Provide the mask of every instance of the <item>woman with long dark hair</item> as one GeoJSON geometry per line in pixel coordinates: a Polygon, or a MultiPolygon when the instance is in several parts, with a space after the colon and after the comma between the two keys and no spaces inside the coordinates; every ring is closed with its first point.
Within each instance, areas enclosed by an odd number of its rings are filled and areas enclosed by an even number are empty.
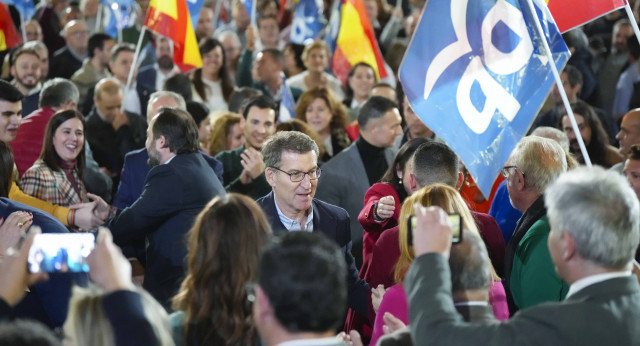
{"type": "Polygon", "coordinates": [[[42,150],[39,159],[23,175],[20,181],[20,187],[23,192],[42,200],[58,205],[67,206],[84,202],[88,202],[87,192],[82,179],[86,164],[84,147],[85,141],[85,123],[84,116],[76,110],[65,110],[55,113],[50,119],[46,129],[42,150]]]}
{"type": "Polygon", "coordinates": [[[211,38],[206,38],[200,41],[199,47],[203,62],[203,66],[193,71],[191,78],[193,88],[192,92],[194,101],[202,102],[208,106],[210,111],[227,110],[229,98],[234,88],[234,83],[226,63],[226,58],[224,49],[222,45],[218,40],[211,38]]]}
{"type": "Polygon", "coordinates": [[[256,280],[259,254],[268,237],[272,233],[270,225],[258,204],[247,196],[231,193],[221,197],[215,197],[200,213],[188,234],[188,270],[179,292],[173,299],[173,305],[177,312],[171,315],[174,339],[177,345],[259,345],[259,338],[251,317],[251,308],[246,299],[246,285],[256,280]]]}

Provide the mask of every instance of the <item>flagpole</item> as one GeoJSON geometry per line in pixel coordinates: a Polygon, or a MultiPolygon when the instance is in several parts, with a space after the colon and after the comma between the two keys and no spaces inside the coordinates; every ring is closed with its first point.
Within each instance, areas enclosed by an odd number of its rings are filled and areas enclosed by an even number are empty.
{"type": "Polygon", "coordinates": [[[216,5],[214,15],[214,20],[213,25],[214,29],[214,33],[217,28],[217,24],[219,20],[222,8],[222,3],[227,0],[218,0],[216,3],[216,5]]]}
{"type": "Polygon", "coordinates": [[[257,24],[257,19],[256,6],[257,0],[252,0],[251,15],[250,13],[251,19],[251,25],[257,28],[256,22],[257,24]]]}
{"type": "Polygon", "coordinates": [[[627,14],[630,22],[635,33],[636,38],[639,42],[640,44],[640,29],[639,29],[632,11],[627,1],[625,1],[625,5],[624,7],[627,14]]]}
{"type": "Polygon", "coordinates": [[[526,0],[530,10],[535,20],[534,20],[536,27],[537,33],[542,42],[544,50],[552,71],[558,89],[571,124],[577,140],[586,165],[590,167],[592,164],[578,126],[576,121],[561,80],[560,75],[554,61],[550,48],[538,17],[532,0],[526,0]]]}
{"type": "MultiPolygon", "coordinates": [[[[142,26],[142,28],[136,48],[134,55],[132,64],[129,73],[126,84],[124,87],[124,95],[126,95],[129,91],[133,76],[133,73],[137,66],[139,53],[140,53],[141,46],[144,35],[146,31],[146,26],[142,26]]],[[[120,111],[123,112],[125,107],[125,103],[123,99],[120,111]]],[[[145,116],[147,115],[142,115],[145,116]]]]}
{"type": "Polygon", "coordinates": [[[26,43],[27,41],[26,30],[25,25],[25,21],[21,14],[20,16],[21,26],[22,37],[23,39],[23,43],[26,43]]]}
{"type": "Polygon", "coordinates": [[[99,31],[100,33],[100,28],[102,17],[102,13],[104,9],[104,8],[101,2],[100,4],[99,2],[97,15],[95,28],[94,32],[98,33],[99,31]]]}

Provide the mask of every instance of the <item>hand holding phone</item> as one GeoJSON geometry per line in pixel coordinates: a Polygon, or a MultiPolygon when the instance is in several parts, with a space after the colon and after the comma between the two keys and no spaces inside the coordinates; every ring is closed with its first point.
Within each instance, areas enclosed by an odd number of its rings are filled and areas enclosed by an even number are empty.
{"type": "MultiPolygon", "coordinates": [[[[455,213],[453,214],[448,214],[448,216],[452,226],[452,244],[456,244],[462,242],[462,220],[460,214],[455,213]]],[[[407,230],[408,228],[407,237],[408,245],[413,246],[413,230],[417,224],[417,218],[414,216],[409,216],[407,219],[407,230]]]]}
{"type": "Polygon", "coordinates": [[[29,271],[32,273],[77,272],[89,272],[89,266],[87,258],[95,246],[95,237],[93,233],[48,233],[46,234],[39,234],[34,238],[34,242],[29,251],[28,261],[29,271]]]}

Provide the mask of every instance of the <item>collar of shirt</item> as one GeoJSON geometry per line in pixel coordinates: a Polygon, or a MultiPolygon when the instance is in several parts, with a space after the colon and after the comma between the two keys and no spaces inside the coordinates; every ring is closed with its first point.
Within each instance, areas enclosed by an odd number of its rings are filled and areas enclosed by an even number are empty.
{"type": "Polygon", "coordinates": [[[178,155],[173,154],[175,155],[170,158],[165,162],[162,164],[168,164],[178,155]]]}
{"type": "MultiPolygon", "coordinates": [[[[284,215],[278,206],[274,195],[274,202],[279,218],[281,222],[285,227],[289,231],[299,231],[303,230],[300,223],[296,220],[291,219],[284,215]]],[[[313,207],[311,207],[308,215],[307,220],[304,226],[304,230],[308,232],[313,232],[313,207]]]]}
{"type": "Polygon", "coordinates": [[[632,271],[623,271],[621,272],[614,272],[610,273],[598,274],[582,278],[576,281],[571,285],[565,298],[565,300],[576,293],[585,288],[594,284],[602,282],[610,279],[630,276],[632,271]]]}
{"type": "Polygon", "coordinates": [[[309,345],[307,346],[320,345],[342,345],[344,344],[341,340],[334,336],[335,337],[329,337],[314,339],[306,339],[294,340],[280,343],[275,346],[302,346],[309,345]]]}

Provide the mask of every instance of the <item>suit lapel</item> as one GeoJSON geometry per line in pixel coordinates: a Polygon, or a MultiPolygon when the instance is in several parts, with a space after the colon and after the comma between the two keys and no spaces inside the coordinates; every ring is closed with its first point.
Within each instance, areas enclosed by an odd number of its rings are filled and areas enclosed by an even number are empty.
{"type": "Polygon", "coordinates": [[[312,203],[313,209],[313,232],[320,232],[326,235],[330,239],[337,239],[336,235],[335,235],[337,223],[336,219],[329,213],[325,213],[323,207],[314,199],[312,203]]]}
{"type": "Polygon", "coordinates": [[[275,203],[275,199],[273,191],[266,196],[265,203],[263,209],[267,217],[269,222],[272,226],[274,234],[279,235],[287,232],[285,226],[281,223],[280,218],[277,211],[275,203]]]}

